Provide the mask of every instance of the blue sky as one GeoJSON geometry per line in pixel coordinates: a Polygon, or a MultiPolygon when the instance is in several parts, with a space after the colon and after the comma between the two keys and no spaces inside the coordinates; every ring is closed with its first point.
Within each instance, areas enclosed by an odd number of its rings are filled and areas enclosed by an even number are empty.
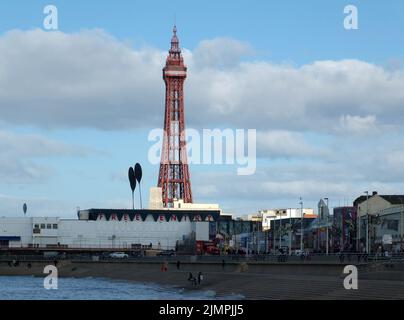
{"type": "Polygon", "coordinates": [[[167,49],[168,32],[176,18],[183,45],[188,48],[195,48],[201,40],[220,36],[231,37],[251,43],[260,56],[266,57],[274,61],[292,61],[298,65],[316,60],[329,59],[360,58],[371,62],[384,63],[393,56],[403,57],[402,44],[404,25],[403,15],[404,3],[398,0],[382,1],[350,1],[342,0],[326,1],[318,0],[298,1],[294,0],[278,1],[168,1],[99,1],[93,0],[81,1],[77,0],[61,1],[2,1],[0,8],[2,14],[0,28],[3,32],[13,29],[29,29],[42,27],[43,16],[42,11],[45,5],[54,4],[59,8],[59,27],[61,31],[70,33],[85,29],[102,28],[119,39],[131,41],[135,46],[146,44],[162,49],[167,49]],[[354,32],[347,32],[342,27],[343,9],[348,3],[358,6],[360,29],[354,32]]]}
{"type": "Polygon", "coordinates": [[[329,197],[332,206],[350,202],[364,190],[377,189],[381,193],[404,193],[400,180],[404,158],[399,145],[404,132],[400,121],[404,98],[399,89],[403,79],[404,51],[404,1],[399,1],[155,1],[16,1],[0,2],[0,49],[4,49],[0,71],[7,88],[0,96],[0,147],[7,148],[0,159],[0,215],[20,215],[23,201],[28,201],[32,214],[73,216],[76,207],[130,207],[130,192],[126,177],[127,167],[138,161],[144,165],[143,202],[147,204],[148,188],[157,184],[158,166],[149,165],[147,158],[149,130],[163,125],[163,100],[164,84],[160,74],[175,18],[189,73],[186,89],[187,126],[199,128],[256,128],[261,135],[258,144],[259,156],[257,174],[251,177],[238,177],[233,166],[190,166],[194,197],[197,201],[219,203],[226,212],[242,214],[273,207],[296,207],[301,194],[308,206],[315,207],[320,197],[329,197]],[[43,31],[43,8],[49,4],[57,5],[59,13],[59,32],[43,31]],[[359,30],[346,31],[343,27],[343,7],[348,4],[357,5],[359,12],[359,30]],[[212,74],[212,83],[225,82],[230,89],[220,96],[205,75],[212,74]],[[53,83],[59,90],[64,85],[72,92],[71,96],[61,89],[47,98],[46,91],[53,83]],[[97,56],[93,60],[91,47],[97,56]],[[95,29],[103,30],[100,36],[95,29]]]}

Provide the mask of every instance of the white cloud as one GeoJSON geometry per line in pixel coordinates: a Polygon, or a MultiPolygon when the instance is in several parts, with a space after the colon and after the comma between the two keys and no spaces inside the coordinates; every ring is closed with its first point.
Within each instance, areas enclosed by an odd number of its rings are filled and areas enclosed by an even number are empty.
{"type": "MultiPolygon", "coordinates": [[[[397,124],[404,119],[401,110],[404,104],[404,73],[399,70],[388,71],[378,66],[358,60],[318,61],[299,67],[260,61],[240,61],[241,57],[253,52],[247,43],[225,38],[203,40],[194,51],[184,49],[185,62],[189,67],[189,76],[186,83],[186,112],[188,126],[212,127],[222,125],[234,127],[279,130],[326,132],[339,132],[338,125],[341,121],[351,129],[375,118],[380,125],[397,124]]],[[[166,52],[148,47],[134,49],[100,30],[84,31],[73,34],[32,30],[9,32],[0,37],[0,98],[2,102],[0,117],[4,122],[15,124],[25,124],[43,127],[87,127],[105,129],[115,129],[145,127],[160,127],[163,121],[164,95],[164,84],[160,74],[165,61],[166,52]]]]}
{"type": "Polygon", "coordinates": [[[5,121],[15,124],[26,124],[44,127],[95,127],[104,129],[141,126],[139,118],[146,123],[152,122],[157,113],[149,112],[151,105],[156,110],[161,109],[163,92],[161,74],[161,69],[164,59],[162,52],[149,48],[135,51],[101,31],[85,31],[75,34],[66,34],[59,32],[46,32],[39,30],[30,31],[12,31],[0,38],[0,98],[2,102],[0,117],[5,121]]]}
{"type": "Polygon", "coordinates": [[[319,155],[321,152],[306,142],[303,134],[298,132],[292,132],[279,130],[270,131],[260,132],[257,133],[257,143],[258,155],[267,157],[271,158],[284,157],[303,157],[310,156],[319,155]]]}
{"type": "Polygon", "coordinates": [[[353,116],[349,115],[342,115],[340,118],[340,125],[338,129],[342,132],[358,134],[371,133],[375,134],[379,131],[376,125],[376,117],[373,115],[363,117],[357,116],[353,116]]]}
{"type": "Polygon", "coordinates": [[[250,44],[245,42],[241,42],[237,40],[229,38],[214,38],[216,39],[205,40],[201,41],[198,46],[193,52],[193,66],[203,69],[208,68],[226,68],[233,67],[238,65],[241,57],[253,54],[253,50],[250,44]]]}
{"type": "Polygon", "coordinates": [[[92,148],[85,148],[78,146],[68,145],[62,142],[49,139],[39,135],[31,134],[18,134],[7,131],[0,131],[0,180],[2,184],[19,184],[42,183],[51,176],[55,174],[54,167],[41,164],[37,162],[38,158],[82,156],[85,156],[94,152],[92,148]]]}

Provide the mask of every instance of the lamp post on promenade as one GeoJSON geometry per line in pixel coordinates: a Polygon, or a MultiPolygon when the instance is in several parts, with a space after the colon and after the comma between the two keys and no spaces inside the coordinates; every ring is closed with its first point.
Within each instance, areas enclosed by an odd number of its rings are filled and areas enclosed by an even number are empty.
{"type": "Polygon", "coordinates": [[[292,227],[291,212],[291,208],[287,209],[289,210],[289,255],[293,254],[292,253],[292,227]]]}
{"type": "Polygon", "coordinates": [[[275,235],[276,227],[276,215],[274,220],[273,218],[273,221],[272,239],[273,245],[273,252],[275,255],[276,251],[276,233],[275,235]]]}
{"type": "MultiPolygon", "coordinates": [[[[328,213],[327,217],[326,226],[326,255],[328,255],[329,251],[329,224],[330,218],[328,213]]],[[[329,211],[329,198],[325,198],[327,204],[327,208],[329,211]]]]}
{"type": "Polygon", "coordinates": [[[282,216],[280,216],[280,220],[279,233],[279,251],[281,250],[282,244],[282,216]]]}
{"type": "Polygon", "coordinates": [[[301,196],[300,198],[300,203],[299,203],[301,207],[301,229],[300,246],[300,251],[302,255],[303,252],[303,221],[304,217],[303,208],[303,202],[301,196]]]}
{"type": "Polygon", "coordinates": [[[356,248],[357,252],[360,252],[360,248],[361,230],[361,218],[359,212],[359,210],[357,210],[356,215],[357,215],[356,219],[357,221],[356,223],[357,233],[356,248]]]}
{"type": "Polygon", "coordinates": [[[368,255],[369,251],[369,201],[369,191],[365,191],[364,193],[365,193],[367,197],[367,201],[366,218],[366,252],[368,255]]]}
{"type": "Polygon", "coordinates": [[[404,248],[403,247],[403,231],[404,227],[403,210],[403,199],[400,198],[401,205],[400,206],[400,253],[402,253],[404,248]]]}

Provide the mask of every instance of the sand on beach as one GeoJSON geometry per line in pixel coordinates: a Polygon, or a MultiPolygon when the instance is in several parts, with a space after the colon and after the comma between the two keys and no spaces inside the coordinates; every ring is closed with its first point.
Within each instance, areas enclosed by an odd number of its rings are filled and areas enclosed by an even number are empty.
{"type": "MultiPolygon", "coordinates": [[[[99,262],[62,260],[57,263],[59,277],[96,277],[151,283],[190,290],[203,290],[215,292],[216,297],[233,295],[247,299],[404,299],[404,270],[372,270],[362,268],[360,274],[359,290],[346,290],[343,285],[343,264],[313,264],[309,265],[295,264],[233,263],[228,263],[224,266],[220,263],[181,263],[179,270],[174,262],[163,264],[162,262],[118,261],[99,262]],[[201,271],[204,277],[201,284],[195,285],[188,280],[190,271],[195,277],[201,271]]],[[[10,266],[3,260],[0,264],[0,275],[25,275],[46,276],[43,272],[44,266],[53,263],[44,261],[30,262],[22,262],[17,266],[10,266]]]]}

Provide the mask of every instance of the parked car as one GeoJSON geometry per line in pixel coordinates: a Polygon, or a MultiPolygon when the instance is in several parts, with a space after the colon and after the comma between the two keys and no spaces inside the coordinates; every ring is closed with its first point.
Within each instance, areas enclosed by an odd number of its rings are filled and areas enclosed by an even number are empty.
{"type": "Polygon", "coordinates": [[[58,258],[60,255],[60,253],[56,251],[45,251],[44,253],[43,251],[43,256],[46,258],[58,258]]]}
{"type": "Polygon", "coordinates": [[[139,250],[140,251],[135,251],[131,252],[130,256],[135,257],[141,257],[143,256],[141,251],[139,250]]]}
{"type": "Polygon", "coordinates": [[[123,259],[130,257],[129,256],[129,255],[123,252],[113,252],[115,253],[111,253],[109,256],[110,258],[123,259]]]}
{"type": "Polygon", "coordinates": [[[173,250],[165,250],[163,251],[162,251],[158,253],[157,252],[157,256],[173,256],[175,255],[175,251],[173,250]]]}

